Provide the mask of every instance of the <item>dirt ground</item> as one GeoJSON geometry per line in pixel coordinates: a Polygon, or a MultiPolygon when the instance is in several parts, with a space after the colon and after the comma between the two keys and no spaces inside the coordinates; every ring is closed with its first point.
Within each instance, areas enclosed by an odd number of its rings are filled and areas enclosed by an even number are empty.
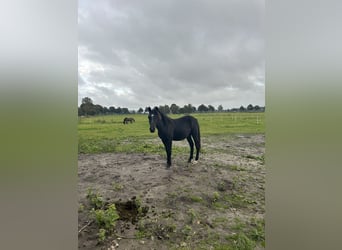
{"type": "MultiPolygon", "coordinates": [[[[158,154],[128,154],[122,153],[80,154],[78,160],[78,188],[80,209],[78,223],[79,231],[79,249],[209,249],[213,249],[220,244],[237,244],[236,241],[229,241],[240,231],[248,233],[255,229],[255,221],[263,221],[265,214],[264,190],[265,186],[265,165],[264,161],[265,145],[265,138],[263,134],[251,135],[242,135],[210,136],[202,139],[202,151],[198,164],[187,164],[188,153],[172,155],[172,165],[170,169],[166,169],[166,160],[165,151],[158,154]],[[142,209],[137,217],[119,219],[116,224],[115,231],[102,242],[98,241],[98,226],[89,217],[90,206],[87,197],[89,189],[98,192],[108,204],[122,202],[122,204],[137,200],[142,209]]],[[[179,147],[188,147],[187,141],[183,141],[172,144],[179,147]]],[[[257,241],[256,249],[264,249],[257,241]]],[[[162,143],[157,137],[155,143],[162,143]]]]}

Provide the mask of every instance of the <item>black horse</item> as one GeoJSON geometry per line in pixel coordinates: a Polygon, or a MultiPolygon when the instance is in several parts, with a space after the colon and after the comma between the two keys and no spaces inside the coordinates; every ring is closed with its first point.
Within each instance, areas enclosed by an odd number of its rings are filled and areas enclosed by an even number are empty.
{"type": "Polygon", "coordinates": [[[158,134],[164,144],[167,155],[167,167],[171,167],[171,160],[172,142],[173,140],[178,141],[182,140],[187,139],[190,146],[190,156],[188,162],[191,162],[193,158],[194,144],[195,142],[196,150],[196,156],[195,160],[197,161],[199,157],[199,153],[201,145],[200,140],[200,131],[198,121],[193,117],[188,115],[177,119],[173,119],[162,113],[156,106],[152,109],[148,106],[147,110],[149,113],[148,117],[150,126],[150,132],[153,133],[157,127],[158,131],[158,134]]]}
{"type": "Polygon", "coordinates": [[[128,124],[130,122],[131,123],[135,122],[135,119],[133,118],[129,118],[125,117],[123,121],[123,124],[128,124]]]}

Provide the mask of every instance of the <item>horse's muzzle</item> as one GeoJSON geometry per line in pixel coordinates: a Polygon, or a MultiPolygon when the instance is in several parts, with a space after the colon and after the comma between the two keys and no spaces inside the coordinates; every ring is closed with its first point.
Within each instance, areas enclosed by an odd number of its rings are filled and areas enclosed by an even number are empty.
{"type": "Polygon", "coordinates": [[[150,128],[150,132],[153,133],[155,132],[155,128],[150,128]]]}

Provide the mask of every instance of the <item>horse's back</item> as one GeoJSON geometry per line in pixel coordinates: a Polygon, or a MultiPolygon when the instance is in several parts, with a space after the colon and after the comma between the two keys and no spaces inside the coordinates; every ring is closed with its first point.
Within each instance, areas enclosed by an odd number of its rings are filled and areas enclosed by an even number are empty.
{"type": "Polygon", "coordinates": [[[194,132],[199,130],[199,127],[197,119],[191,116],[187,115],[177,119],[174,119],[174,140],[182,140],[186,138],[190,135],[193,135],[194,132]]]}

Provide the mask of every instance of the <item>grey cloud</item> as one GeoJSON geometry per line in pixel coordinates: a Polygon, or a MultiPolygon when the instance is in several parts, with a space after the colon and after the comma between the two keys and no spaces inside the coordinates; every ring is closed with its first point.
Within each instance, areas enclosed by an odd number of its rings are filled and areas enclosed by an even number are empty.
{"type": "Polygon", "coordinates": [[[122,106],[134,107],[143,106],[149,101],[161,101],[179,103],[198,103],[205,98],[208,104],[217,100],[222,100],[222,104],[234,101],[238,105],[244,101],[244,91],[249,91],[247,96],[253,99],[253,92],[256,92],[255,104],[264,105],[264,96],[259,93],[261,87],[255,85],[251,79],[264,83],[264,48],[263,25],[264,1],[195,1],[84,1],[80,1],[79,34],[80,46],[87,48],[87,53],[83,52],[82,58],[103,65],[106,70],[89,72],[83,79],[87,79],[88,84],[80,84],[83,89],[81,94],[87,93],[86,88],[90,84],[95,88],[100,83],[110,83],[113,88],[119,88],[123,85],[132,90],[127,98],[117,96],[109,89],[97,88],[96,101],[94,96],[94,102],[106,105],[106,99],[111,99],[122,106]],[[237,89],[233,97],[227,90],[227,86],[237,89]]]}

